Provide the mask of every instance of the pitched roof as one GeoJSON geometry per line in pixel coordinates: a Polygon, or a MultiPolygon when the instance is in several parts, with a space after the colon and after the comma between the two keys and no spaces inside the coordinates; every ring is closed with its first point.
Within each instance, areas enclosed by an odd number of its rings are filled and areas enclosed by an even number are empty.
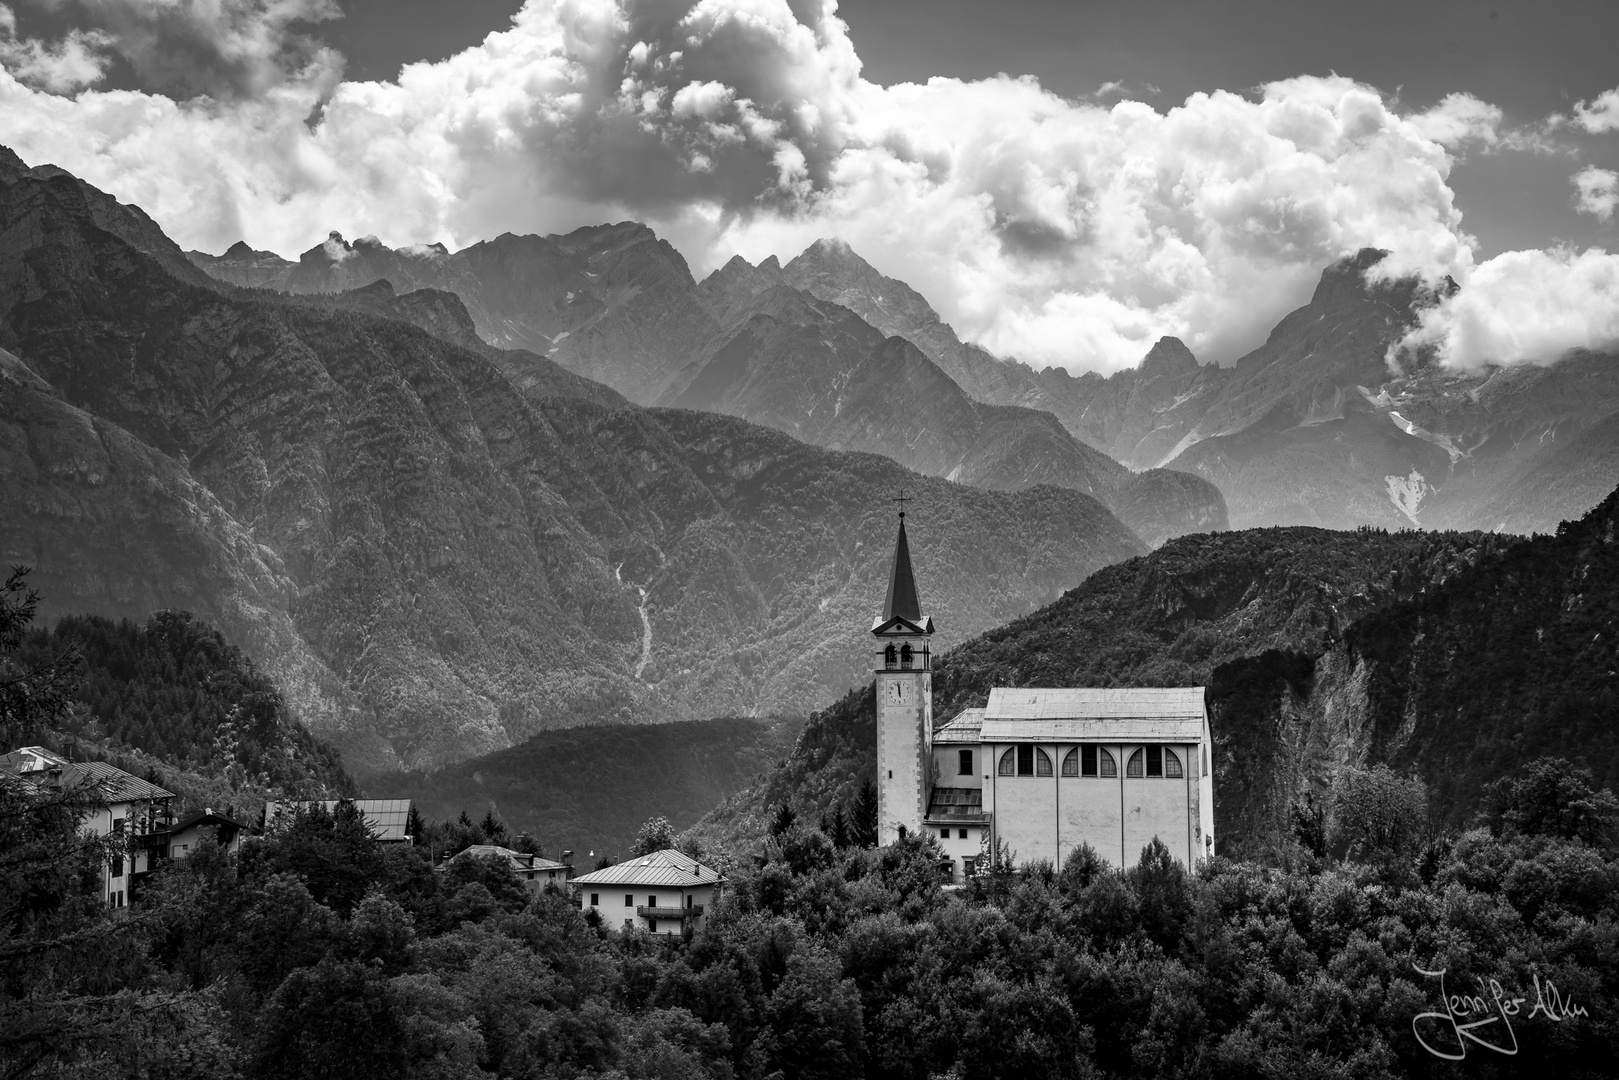
{"type": "Polygon", "coordinates": [[[210,825],[223,826],[238,830],[246,829],[245,825],[211,810],[211,807],[204,810],[190,814],[180,820],[166,831],[173,833],[178,833],[195,826],[202,825],[210,825]]]}
{"type": "Polygon", "coordinates": [[[465,856],[475,857],[503,856],[512,862],[514,869],[524,872],[533,871],[566,871],[571,869],[569,865],[550,860],[541,856],[522,853],[500,845],[481,844],[469,846],[446,861],[454,861],[465,856]]]}
{"type": "Polygon", "coordinates": [[[719,872],[674,849],[664,849],[649,855],[641,856],[573,879],[573,884],[685,887],[713,884],[725,880],[719,872]]]}
{"type": "Polygon", "coordinates": [[[980,735],[983,742],[1014,741],[1137,741],[1200,742],[1205,714],[1203,687],[1178,688],[993,688],[985,710],[980,735]]]}
{"type": "Polygon", "coordinates": [[[64,778],[69,782],[81,776],[95,784],[108,802],[119,802],[174,798],[174,793],[103,762],[84,762],[71,764],[64,771],[64,778]]]}
{"type": "Polygon", "coordinates": [[[963,710],[942,726],[933,732],[932,738],[933,744],[977,744],[980,740],[985,708],[971,708],[963,710]]]}
{"type": "MultiPolygon", "coordinates": [[[[406,831],[411,801],[407,799],[357,799],[351,801],[380,841],[403,841],[409,839],[406,831]]],[[[310,801],[268,802],[265,808],[265,823],[270,822],[282,812],[292,813],[303,807],[319,805],[329,813],[335,810],[339,800],[314,800],[310,801]]]]}
{"type": "Polygon", "coordinates": [[[921,619],[921,610],[912,568],[902,513],[900,520],[890,579],[882,616],[884,622],[897,617],[916,625],[921,619]]]}

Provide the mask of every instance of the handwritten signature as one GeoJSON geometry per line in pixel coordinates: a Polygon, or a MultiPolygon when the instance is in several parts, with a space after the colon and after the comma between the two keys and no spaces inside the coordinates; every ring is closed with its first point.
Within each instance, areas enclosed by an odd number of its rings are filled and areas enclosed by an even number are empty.
{"type": "MultiPolygon", "coordinates": [[[[1518,1054],[1518,1043],[1511,1019],[1518,1016],[1529,997],[1509,995],[1496,979],[1478,979],[1478,994],[1450,994],[1445,985],[1446,969],[1429,971],[1413,964],[1414,969],[1423,976],[1439,979],[1444,1010],[1419,1013],[1413,1019],[1413,1031],[1419,1043],[1432,1054],[1444,1060],[1457,1061],[1465,1059],[1469,1043],[1506,1055],[1518,1054]],[[1441,1033],[1447,1026],[1454,1036],[1458,1049],[1452,1052],[1437,1048],[1424,1037],[1423,1021],[1437,1022],[1441,1033]]],[[[1533,1006],[1525,1020],[1543,1017],[1555,1023],[1589,1015],[1586,1009],[1569,999],[1565,999],[1550,980],[1543,982],[1533,973],[1533,1006]]],[[[1436,1034],[1431,1024],[1428,1033],[1436,1034]]]]}

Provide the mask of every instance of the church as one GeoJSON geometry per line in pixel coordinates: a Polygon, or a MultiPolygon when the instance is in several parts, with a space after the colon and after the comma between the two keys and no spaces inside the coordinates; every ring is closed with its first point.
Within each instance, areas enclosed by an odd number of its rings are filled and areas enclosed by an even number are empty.
{"type": "Polygon", "coordinates": [[[1086,842],[1111,865],[1130,867],[1156,836],[1188,868],[1214,852],[1211,742],[1203,688],[992,688],[986,707],[967,709],[935,728],[931,689],[932,618],[922,612],[910,557],[902,509],[886,600],[870,631],[876,642],[877,744],[879,843],[888,845],[906,833],[935,835],[950,860],[952,881],[960,882],[974,870],[982,854],[1002,846],[1019,865],[1043,859],[1058,865],[1086,842]]]}

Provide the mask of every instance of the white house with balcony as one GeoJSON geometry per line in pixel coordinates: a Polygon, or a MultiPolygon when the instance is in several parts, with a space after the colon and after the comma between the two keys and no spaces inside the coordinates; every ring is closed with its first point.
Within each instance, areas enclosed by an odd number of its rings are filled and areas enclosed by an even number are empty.
{"type": "Polygon", "coordinates": [[[663,849],[573,879],[583,911],[596,910],[606,926],[641,929],[653,934],[679,935],[688,927],[696,929],[721,894],[726,879],[717,871],[674,849],[663,849]]]}

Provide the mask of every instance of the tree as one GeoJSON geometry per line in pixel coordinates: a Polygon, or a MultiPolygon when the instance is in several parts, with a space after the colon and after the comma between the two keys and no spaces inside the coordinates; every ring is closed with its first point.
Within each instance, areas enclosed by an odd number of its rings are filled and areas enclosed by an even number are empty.
{"type": "Polygon", "coordinates": [[[503,821],[497,816],[495,807],[491,803],[480,825],[488,843],[503,846],[507,845],[508,831],[503,821]]]}
{"type": "Polygon", "coordinates": [[[640,828],[632,852],[632,857],[645,855],[675,847],[675,832],[667,817],[658,816],[648,820],[640,828]]]}
{"type": "Polygon", "coordinates": [[[1486,787],[1482,817],[1496,834],[1508,829],[1530,835],[1542,835],[1581,840],[1595,846],[1613,841],[1619,823],[1619,800],[1610,789],[1593,790],[1590,785],[1591,772],[1561,758],[1541,758],[1530,763],[1519,776],[1506,776],[1486,787]]]}
{"type": "Polygon", "coordinates": [[[791,830],[796,822],[796,814],[787,803],[780,804],[770,827],[770,835],[778,839],[791,830]]]}
{"type": "Polygon", "coordinates": [[[854,845],[861,847],[874,847],[878,841],[878,793],[874,781],[868,778],[857,794],[852,811],[851,832],[854,845]]]}
{"type": "Polygon", "coordinates": [[[1334,780],[1328,835],[1331,846],[1351,859],[1385,865],[1414,852],[1427,828],[1427,795],[1425,786],[1419,778],[1399,776],[1380,763],[1372,769],[1346,768],[1334,780]]]}

